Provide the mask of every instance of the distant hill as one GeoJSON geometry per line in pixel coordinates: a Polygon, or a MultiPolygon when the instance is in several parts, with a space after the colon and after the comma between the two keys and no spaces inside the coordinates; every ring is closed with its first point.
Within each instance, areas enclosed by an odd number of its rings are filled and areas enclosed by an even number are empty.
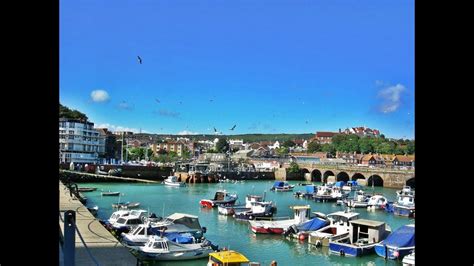
{"type": "Polygon", "coordinates": [[[155,139],[163,139],[167,137],[175,138],[179,137],[183,137],[191,139],[196,141],[203,140],[213,140],[216,138],[241,139],[245,142],[275,141],[282,142],[288,140],[302,139],[307,140],[314,137],[314,133],[292,134],[249,134],[227,135],[215,135],[211,134],[197,135],[184,135],[162,134],[152,134],[141,133],[137,134],[133,134],[135,138],[141,140],[139,139],[148,140],[151,135],[155,139]]]}
{"type": "Polygon", "coordinates": [[[60,104],[59,109],[59,117],[62,118],[74,119],[85,122],[88,121],[88,117],[83,113],[79,111],[71,109],[70,109],[67,107],[60,104]]]}

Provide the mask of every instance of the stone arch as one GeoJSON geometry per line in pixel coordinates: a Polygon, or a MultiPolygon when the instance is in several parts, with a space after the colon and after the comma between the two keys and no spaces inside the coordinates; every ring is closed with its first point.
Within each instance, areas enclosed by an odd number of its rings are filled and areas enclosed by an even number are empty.
{"type": "Polygon", "coordinates": [[[360,173],[355,173],[352,177],[352,179],[350,180],[356,181],[358,179],[366,179],[365,176],[360,173]]]}
{"type": "Polygon", "coordinates": [[[383,187],[384,180],[378,175],[372,175],[368,178],[367,182],[367,186],[381,186],[383,187]],[[373,185],[372,183],[373,181],[373,185]]]}
{"type": "Polygon", "coordinates": [[[301,168],[301,173],[303,173],[303,175],[307,173],[311,173],[310,172],[309,170],[305,168],[301,168]]]}
{"type": "Polygon", "coordinates": [[[317,169],[314,169],[311,173],[311,181],[318,182],[322,182],[322,176],[321,172],[317,169]]]}
{"type": "Polygon", "coordinates": [[[409,186],[414,189],[415,189],[415,177],[411,177],[413,178],[409,178],[406,182],[405,185],[409,186]]]}
{"type": "Polygon", "coordinates": [[[336,181],[342,181],[346,182],[349,181],[349,175],[345,172],[341,172],[337,174],[336,181]]]}
{"type": "Polygon", "coordinates": [[[324,172],[323,178],[323,182],[326,183],[329,176],[335,176],[335,175],[332,171],[328,170],[329,171],[324,172]]]}

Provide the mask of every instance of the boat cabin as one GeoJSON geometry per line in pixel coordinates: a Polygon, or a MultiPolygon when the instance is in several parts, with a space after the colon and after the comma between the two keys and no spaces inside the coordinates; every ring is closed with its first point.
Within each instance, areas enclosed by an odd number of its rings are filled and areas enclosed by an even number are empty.
{"type": "Polygon", "coordinates": [[[297,222],[297,224],[302,223],[310,219],[311,209],[310,205],[305,205],[301,206],[290,206],[290,208],[294,210],[294,220],[298,221],[297,222]]]}
{"type": "Polygon", "coordinates": [[[170,182],[178,182],[178,177],[176,176],[168,176],[167,181],[170,182]]]}
{"type": "Polygon", "coordinates": [[[168,243],[167,239],[159,237],[160,236],[152,235],[154,236],[150,236],[143,249],[143,250],[154,251],[168,251],[169,249],[168,243]]]}
{"type": "Polygon", "coordinates": [[[230,250],[228,251],[223,251],[210,253],[209,256],[208,266],[233,266],[254,265],[260,265],[255,263],[249,265],[250,261],[244,255],[240,253],[235,251],[230,250]]]}
{"type": "Polygon", "coordinates": [[[357,244],[355,243],[364,244],[377,243],[385,239],[386,234],[386,226],[385,222],[363,219],[357,219],[350,222],[351,226],[349,231],[350,241],[351,244],[357,244]]]}
{"type": "Polygon", "coordinates": [[[349,222],[353,220],[355,220],[359,218],[359,213],[351,212],[338,211],[330,214],[327,216],[331,223],[332,224],[345,224],[349,225],[349,222]]]}
{"type": "Polygon", "coordinates": [[[176,224],[180,224],[192,229],[201,230],[202,230],[202,228],[199,222],[199,220],[197,216],[187,214],[179,213],[175,213],[165,218],[164,223],[176,224]]]}

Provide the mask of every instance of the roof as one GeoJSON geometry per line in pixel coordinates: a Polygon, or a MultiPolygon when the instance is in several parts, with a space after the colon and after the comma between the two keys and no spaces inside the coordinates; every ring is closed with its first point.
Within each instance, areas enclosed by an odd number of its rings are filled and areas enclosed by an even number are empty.
{"type": "Polygon", "coordinates": [[[316,136],[317,138],[320,137],[332,137],[337,134],[339,133],[333,132],[316,132],[316,136]]]}
{"type": "Polygon", "coordinates": [[[227,251],[214,252],[210,253],[209,256],[223,263],[246,263],[250,262],[244,255],[238,252],[231,250],[227,251]]]}
{"type": "Polygon", "coordinates": [[[185,217],[195,218],[199,218],[197,216],[181,213],[175,213],[171,215],[166,218],[174,220],[179,219],[185,217]]]}
{"type": "Polygon", "coordinates": [[[374,157],[374,156],[370,154],[368,154],[364,155],[361,159],[363,161],[367,161],[374,157]]]}
{"type": "Polygon", "coordinates": [[[351,221],[352,224],[365,225],[371,227],[378,227],[385,224],[385,222],[378,221],[372,220],[362,219],[359,219],[351,221]]]}
{"type": "Polygon", "coordinates": [[[394,159],[394,160],[396,159],[401,162],[411,162],[415,160],[414,155],[407,155],[409,156],[401,155],[396,155],[394,159]]]}

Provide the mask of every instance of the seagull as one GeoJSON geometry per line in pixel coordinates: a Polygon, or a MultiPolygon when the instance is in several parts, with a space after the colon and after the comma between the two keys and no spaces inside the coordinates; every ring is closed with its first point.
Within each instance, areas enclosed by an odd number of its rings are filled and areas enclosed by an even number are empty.
{"type": "Polygon", "coordinates": [[[230,130],[234,130],[236,126],[235,124],[230,130]]]}
{"type": "Polygon", "coordinates": [[[215,127],[214,128],[214,132],[217,133],[217,131],[215,127]]]}
{"type": "Polygon", "coordinates": [[[210,102],[213,102],[213,99],[210,99],[210,102]]]}
{"type": "Polygon", "coordinates": [[[155,97],[155,101],[158,103],[160,103],[160,100],[156,98],[155,97]]]}
{"type": "Polygon", "coordinates": [[[308,124],[308,121],[306,121],[306,124],[308,124]]]}
{"type": "Polygon", "coordinates": [[[142,64],[142,60],[140,56],[137,56],[137,57],[139,64],[142,64]]]}

